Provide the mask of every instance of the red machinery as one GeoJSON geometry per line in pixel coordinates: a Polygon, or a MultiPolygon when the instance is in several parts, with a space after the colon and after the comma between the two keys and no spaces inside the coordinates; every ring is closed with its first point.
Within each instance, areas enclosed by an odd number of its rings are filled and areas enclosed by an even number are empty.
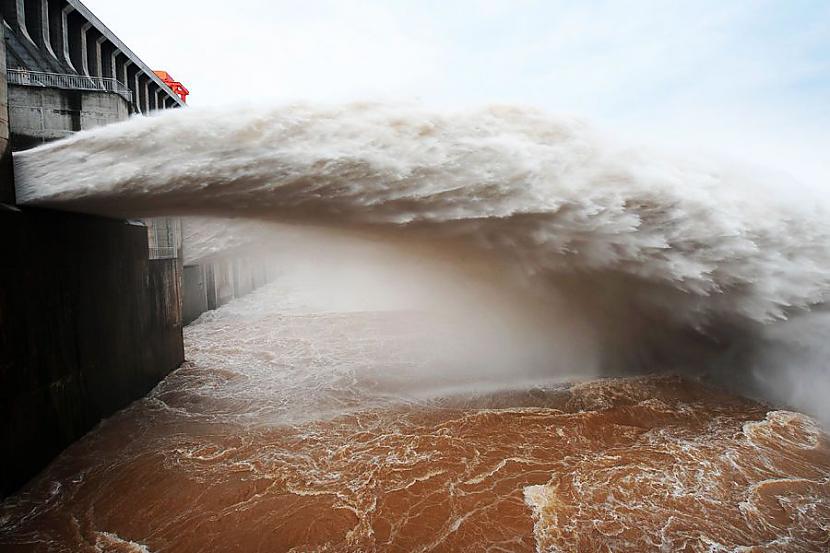
{"type": "Polygon", "coordinates": [[[187,102],[187,96],[190,94],[188,90],[181,82],[175,81],[171,75],[165,71],[154,71],[155,74],[176,94],[181,98],[183,102],[187,102]]]}

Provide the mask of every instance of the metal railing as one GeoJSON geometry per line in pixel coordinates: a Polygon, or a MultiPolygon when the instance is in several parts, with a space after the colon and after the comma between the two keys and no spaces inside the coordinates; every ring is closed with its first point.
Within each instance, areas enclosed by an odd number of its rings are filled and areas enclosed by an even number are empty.
{"type": "Polygon", "coordinates": [[[179,249],[182,243],[182,233],[181,222],[179,219],[163,217],[158,217],[144,220],[148,231],[148,242],[150,259],[160,259],[177,258],[179,255],[179,249]]]}
{"type": "Polygon", "coordinates": [[[169,259],[178,257],[178,253],[177,248],[173,247],[149,247],[149,259],[169,259]]]}
{"type": "Polygon", "coordinates": [[[74,90],[104,91],[118,94],[128,102],[132,102],[132,93],[128,86],[113,78],[101,77],[91,77],[84,75],[63,74],[31,71],[23,69],[7,69],[7,83],[16,85],[54,88],[74,90]]]}

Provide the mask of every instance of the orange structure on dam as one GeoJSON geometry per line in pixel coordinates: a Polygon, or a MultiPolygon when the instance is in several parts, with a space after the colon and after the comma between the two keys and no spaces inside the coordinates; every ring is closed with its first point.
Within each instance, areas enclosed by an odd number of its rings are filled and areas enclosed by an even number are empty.
{"type": "Polygon", "coordinates": [[[168,72],[158,70],[154,72],[172,91],[180,97],[183,102],[187,102],[187,97],[190,93],[188,89],[180,82],[175,80],[168,72]]]}

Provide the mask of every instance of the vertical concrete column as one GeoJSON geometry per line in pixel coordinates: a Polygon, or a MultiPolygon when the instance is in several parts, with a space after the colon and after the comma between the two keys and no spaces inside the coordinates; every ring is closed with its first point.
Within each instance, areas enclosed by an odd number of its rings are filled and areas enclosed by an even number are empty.
{"type": "Polygon", "coordinates": [[[136,70],[131,83],[134,89],[134,94],[133,101],[136,107],[136,109],[139,113],[143,113],[142,100],[140,92],[141,92],[140,77],[140,71],[136,70]]]}
{"type": "Polygon", "coordinates": [[[4,31],[5,27],[1,14],[0,17],[0,203],[15,204],[15,195],[10,140],[8,105],[8,97],[6,77],[6,51],[4,31]]]}
{"type": "Polygon", "coordinates": [[[101,77],[116,78],[116,60],[115,62],[116,52],[114,45],[105,38],[103,37],[99,39],[100,62],[101,66],[101,77]]]}
{"type": "Polygon", "coordinates": [[[16,0],[14,3],[17,27],[21,34],[31,43],[36,46],[38,46],[30,34],[27,26],[25,4],[24,0],[16,0]]]}
{"type": "Polygon", "coordinates": [[[124,78],[123,83],[130,89],[132,96],[131,113],[138,111],[138,97],[137,76],[138,68],[133,64],[131,60],[126,59],[124,66],[124,78]]]}
{"type": "Polygon", "coordinates": [[[81,26],[80,35],[81,63],[81,72],[87,76],[91,76],[89,64],[89,53],[91,50],[88,43],[88,32],[92,25],[90,22],[86,22],[81,26]]]}
{"type": "Polygon", "coordinates": [[[129,66],[132,62],[128,59],[125,58],[124,64],[120,65],[120,70],[117,74],[117,79],[126,86],[129,86],[129,77],[128,70],[129,66]]]}
{"type": "Polygon", "coordinates": [[[106,37],[100,36],[95,40],[94,49],[95,75],[99,77],[108,77],[112,75],[107,74],[110,65],[109,60],[105,60],[105,51],[103,45],[106,41],[106,37]]]}
{"type": "Polygon", "coordinates": [[[145,77],[141,81],[141,87],[140,91],[142,100],[142,113],[146,115],[150,112],[150,106],[149,79],[145,77]]]}
{"type": "Polygon", "coordinates": [[[48,0],[40,0],[40,34],[41,40],[45,48],[52,58],[58,60],[51,43],[50,14],[50,9],[48,0]]]}
{"type": "Polygon", "coordinates": [[[146,113],[145,105],[146,97],[146,88],[142,80],[142,73],[140,69],[136,67],[136,73],[134,79],[135,93],[134,102],[137,106],[137,110],[142,114],[146,113]]]}
{"type": "Polygon", "coordinates": [[[73,63],[72,42],[70,39],[70,14],[74,11],[74,7],[70,6],[65,6],[61,12],[61,23],[62,47],[64,55],[64,59],[68,66],[77,72],[78,70],[73,63]]]}

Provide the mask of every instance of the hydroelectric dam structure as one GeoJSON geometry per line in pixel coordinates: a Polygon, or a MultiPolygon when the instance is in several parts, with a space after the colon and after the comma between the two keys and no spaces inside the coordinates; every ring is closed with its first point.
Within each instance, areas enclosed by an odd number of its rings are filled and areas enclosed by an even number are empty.
{"type": "Polygon", "coordinates": [[[6,453],[0,462],[0,498],[10,495],[46,466],[56,455],[106,417],[146,394],[184,359],[182,327],[202,313],[262,285],[268,276],[249,268],[243,258],[184,266],[181,221],[173,217],[139,221],[111,219],[16,205],[12,154],[85,130],[161,110],[182,108],[188,91],[165,72],[154,72],[78,0],[1,0],[0,23],[0,232],[3,236],[0,275],[0,443],[6,453]]]}

